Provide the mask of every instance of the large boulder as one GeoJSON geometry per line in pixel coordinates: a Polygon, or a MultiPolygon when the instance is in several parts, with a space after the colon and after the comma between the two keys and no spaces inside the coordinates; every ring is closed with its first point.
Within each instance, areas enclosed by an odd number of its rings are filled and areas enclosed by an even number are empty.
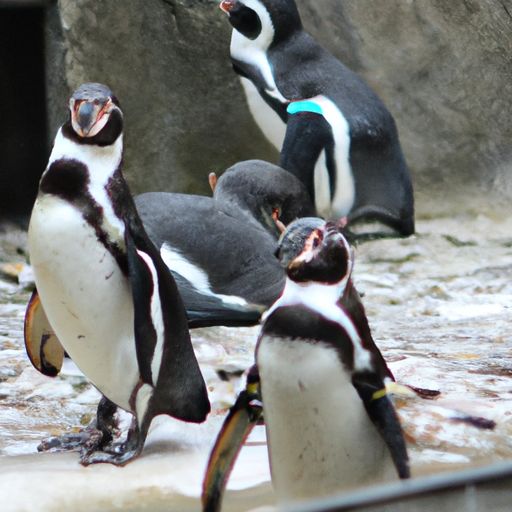
{"type": "Polygon", "coordinates": [[[84,82],[101,82],[111,88],[119,98],[125,117],[125,147],[124,170],[133,192],[154,191],[180,191],[190,193],[209,193],[208,172],[221,172],[238,161],[258,157],[276,162],[278,154],[259,131],[245,105],[244,94],[232,69],[229,57],[230,26],[218,3],[213,1],[181,0],[122,0],[103,2],[95,0],[59,0],[49,11],[50,50],[48,66],[50,131],[53,135],[67,114],[66,105],[71,92],[84,82]]]}
{"type": "MultiPolygon", "coordinates": [[[[468,0],[452,3],[439,0],[297,0],[306,28],[330,51],[361,76],[379,93],[396,119],[404,152],[410,167],[416,191],[418,215],[426,216],[480,211],[502,214],[512,195],[510,105],[512,86],[512,1],[468,0]]],[[[276,163],[279,156],[258,130],[247,109],[241,86],[231,69],[229,58],[230,25],[215,0],[127,0],[111,2],[60,0],[49,9],[48,84],[50,124],[52,135],[63,120],[67,98],[73,89],[85,81],[102,81],[117,93],[125,113],[126,130],[125,172],[134,192],[161,190],[208,193],[207,173],[220,172],[238,160],[260,157],[276,163]]]]}

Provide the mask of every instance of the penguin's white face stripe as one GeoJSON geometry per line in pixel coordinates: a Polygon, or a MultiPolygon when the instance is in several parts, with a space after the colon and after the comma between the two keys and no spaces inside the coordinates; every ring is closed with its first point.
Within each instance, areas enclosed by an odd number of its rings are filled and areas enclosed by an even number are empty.
{"type": "Polygon", "coordinates": [[[243,35],[235,29],[233,29],[231,43],[231,57],[235,60],[241,61],[256,67],[260,72],[266,84],[266,92],[272,97],[281,102],[286,103],[287,101],[278,89],[274,79],[272,69],[267,57],[267,51],[274,37],[274,27],[270,15],[263,4],[257,0],[244,0],[242,3],[256,12],[260,19],[262,27],[261,32],[257,38],[252,40],[243,35]]]}
{"type": "Polygon", "coordinates": [[[283,292],[281,296],[268,311],[263,318],[265,319],[270,316],[277,308],[287,306],[302,305],[316,312],[325,318],[340,325],[346,332],[351,339],[354,347],[354,370],[359,371],[368,370],[372,370],[371,357],[371,352],[364,348],[357,330],[352,320],[346,313],[337,303],[345,288],[350,272],[340,283],[330,285],[310,282],[303,284],[295,282],[287,278],[283,292]]]}
{"type": "Polygon", "coordinates": [[[235,304],[243,306],[248,305],[247,301],[239,297],[213,293],[209,281],[208,276],[204,271],[188,261],[181,255],[179,251],[172,247],[168,243],[164,243],[161,248],[160,253],[163,260],[169,269],[180,275],[186,279],[200,292],[207,295],[214,296],[226,303],[235,304]]]}
{"type": "Polygon", "coordinates": [[[350,128],[348,122],[338,107],[327,97],[321,95],[307,100],[317,104],[321,108],[323,116],[330,125],[333,133],[336,168],[336,187],[331,202],[331,194],[325,156],[325,152],[321,153],[315,168],[315,204],[319,213],[324,217],[331,218],[340,218],[348,215],[355,201],[355,182],[349,160],[350,142],[350,128]]]}
{"type": "MultiPolygon", "coordinates": [[[[261,22],[261,32],[256,39],[252,40],[244,36],[235,29],[233,29],[232,44],[232,56],[236,56],[233,53],[233,42],[236,41],[237,48],[234,49],[241,54],[245,52],[249,54],[257,50],[265,54],[273,41],[275,30],[270,15],[264,5],[259,0],[243,0],[242,4],[256,12],[261,22]]],[[[239,59],[245,62],[248,62],[244,59],[239,59]]]]}
{"type": "Polygon", "coordinates": [[[157,340],[152,359],[151,366],[153,385],[156,386],[163,356],[164,336],[165,331],[161,303],[159,293],[159,283],[157,271],[152,260],[149,255],[139,250],[136,251],[146,264],[152,275],[153,285],[153,292],[151,298],[151,317],[153,325],[157,334],[157,340]]]}
{"type": "Polygon", "coordinates": [[[56,160],[65,159],[69,160],[73,159],[83,163],[88,168],[90,180],[88,187],[90,193],[94,199],[103,209],[104,218],[102,227],[109,235],[111,239],[118,242],[122,246],[124,242],[125,224],[114,213],[113,206],[105,188],[109,180],[120,165],[122,157],[123,139],[122,134],[113,145],[102,147],[94,145],[79,144],[63,136],[61,127],[56,137],[55,142],[49,161],[48,168],[56,160]]]}

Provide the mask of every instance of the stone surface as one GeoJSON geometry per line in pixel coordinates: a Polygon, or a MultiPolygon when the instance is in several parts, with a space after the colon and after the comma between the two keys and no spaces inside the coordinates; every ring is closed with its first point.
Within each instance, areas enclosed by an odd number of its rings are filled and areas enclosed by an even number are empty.
{"type": "MultiPolygon", "coordinates": [[[[413,176],[417,198],[417,212],[421,216],[480,211],[501,214],[512,194],[510,113],[512,32],[512,1],[466,0],[453,3],[423,0],[297,0],[306,28],[337,57],[363,76],[382,97],[397,120],[403,148],[413,176]]],[[[126,115],[126,142],[125,171],[134,191],[163,190],[208,193],[207,174],[213,171],[219,173],[238,160],[260,158],[275,162],[278,156],[258,130],[248,112],[241,87],[230,66],[229,55],[230,26],[215,0],[129,0],[110,2],[59,0],[48,9],[48,102],[51,134],[61,124],[70,92],[84,81],[103,81],[118,94],[126,115]]]]}

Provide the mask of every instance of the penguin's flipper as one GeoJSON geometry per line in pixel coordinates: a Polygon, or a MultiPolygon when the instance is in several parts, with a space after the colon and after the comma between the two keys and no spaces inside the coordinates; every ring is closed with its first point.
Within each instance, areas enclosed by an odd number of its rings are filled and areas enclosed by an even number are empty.
{"type": "MultiPolygon", "coordinates": [[[[331,149],[333,136],[331,127],[323,115],[317,112],[307,111],[301,111],[289,115],[287,125],[285,137],[280,155],[279,166],[295,175],[307,188],[313,203],[315,199],[314,170],[318,159],[322,151],[327,148],[331,149]]],[[[332,162],[328,159],[331,164],[328,168],[330,187],[333,192],[335,176],[332,162]]]]}
{"type": "Polygon", "coordinates": [[[338,304],[342,308],[347,312],[357,327],[364,347],[371,352],[374,368],[383,380],[388,381],[394,381],[395,379],[392,373],[389,369],[381,353],[373,339],[363,303],[359,294],[352,281],[348,280],[345,290],[338,304]]]}
{"type": "Polygon", "coordinates": [[[195,288],[192,283],[178,273],[170,270],[178,286],[187,314],[189,328],[195,328],[216,326],[237,327],[247,327],[257,325],[260,321],[262,315],[266,307],[258,304],[240,304],[226,301],[216,295],[203,293],[195,288]]]}
{"type": "Polygon", "coordinates": [[[220,511],[223,494],[228,480],[242,445],[254,426],[260,419],[263,411],[259,389],[259,378],[256,365],[250,368],[246,389],[242,391],[228,413],[211,452],[203,482],[202,500],[203,512],[216,512],[220,511]]]}
{"type": "Polygon", "coordinates": [[[55,377],[60,371],[62,367],[64,356],[64,349],[54,332],[47,318],[38,294],[37,289],[34,289],[28,304],[25,316],[24,325],[24,333],[25,345],[28,357],[35,368],[46,376],[55,377]]]}
{"type": "Polygon", "coordinates": [[[134,328],[137,359],[142,383],[152,387],[146,409],[136,412],[139,417],[141,443],[144,442],[151,418],[159,414],[166,414],[185,421],[199,423],[204,421],[210,411],[207,389],[194,353],[188,329],[186,311],[176,283],[170,271],[162,259],[159,252],[147,236],[140,222],[139,228],[140,234],[132,234],[129,228],[125,232],[129,277],[132,290],[134,309],[134,328]],[[186,386],[178,384],[186,381],[186,386]]]}
{"type": "Polygon", "coordinates": [[[382,380],[374,374],[362,373],[353,375],[352,382],[359,394],[364,404],[367,414],[381,435],[388,447],[399,477],[403,479],[410,477],[410,471],[407,451],[402,429],[393,406],[387,395],[386,387],[382,380]]]}
{"type": "Polygon", "coordinates": [[[151,301],[153,294],[158,301],[158,294],[154,289],[154,282],[150,267],[144,260],[137,249],[128,229],[125,235],[128,262],[129,276],[134,305],[134,323],[136,351],[139,370],[143,383],[153,385],[151,364],[157,341],[157,333],[154,319],[152,318],[151,301]]]}

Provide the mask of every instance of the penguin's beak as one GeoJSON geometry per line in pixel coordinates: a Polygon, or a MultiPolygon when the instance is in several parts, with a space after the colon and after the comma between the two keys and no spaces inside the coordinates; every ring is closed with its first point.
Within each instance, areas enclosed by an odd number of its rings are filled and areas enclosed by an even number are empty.
{"type": "Polygon", "coordinates": [[[227,0],[223,0],[222,2],[221,0],[220,7],[221,9],[229,15],[234,7],[235,3],[234,1],[227,0]]]}
{"type": "Polygon", "coordinates": [[[110,114],[114,105],[109,97],[104,104],[97,101],[76,100],[70,105],[71,111],[71,120],[73,129],[80,137],[92,137],[96,135],[101,131],[108,121],[110,114]]]}
{"type": "Polygon", "coordinates": [[[228,413],[210,455],[203,483],[202,500],[203,512],[220,512],[223,494],[237,457],[245,440],[254,426],[260,419],[262,415],[262,405],[260,397],[259,382],[248,384],[245,390],[241,392],[236,402],[228,413]]]}
{"type": "Polygon", "coordinates": [[[272,234],[278,239],[286,228],[283,223],[278,219],[281,214],[281,208],[278,206],[268,207],[261,207],[260,209],[262,216],[263,220],[268,227],[272,234]]]}

